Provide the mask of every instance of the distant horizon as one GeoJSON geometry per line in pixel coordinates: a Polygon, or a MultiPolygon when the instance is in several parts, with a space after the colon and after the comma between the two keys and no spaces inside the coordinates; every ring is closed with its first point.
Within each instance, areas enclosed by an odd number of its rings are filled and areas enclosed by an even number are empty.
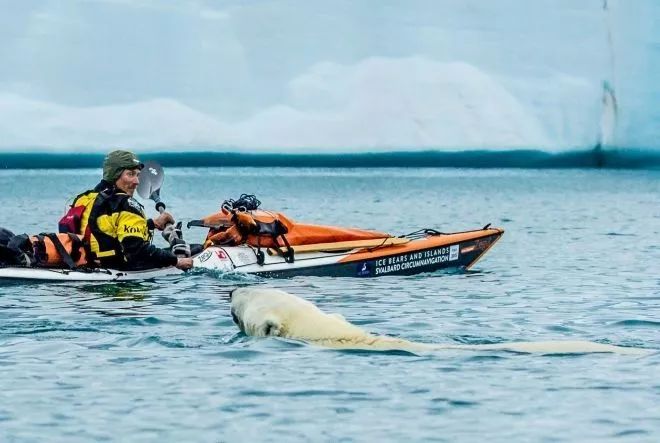
{"type": "MultiPolygon", "coordinates": [[[[136,152],[142,161],[157,161],[167,167],[254,167],[371,168],[414,167],[434,168],[449,167],[484,168],[577,168],[660,169],[660,152],[653,149],[611,148],[603,150],[595,148],[556,153],[535,149],[495,150],[469,150],[451,151],[429,150],[419,151],[310,153],[206,151],[170,151],[136,152]]],[[[69,169],[100,168],[106,153],[96,152],[65,152],[34,151],[30,152],[0,152],[0,169],[69,169]]]]}

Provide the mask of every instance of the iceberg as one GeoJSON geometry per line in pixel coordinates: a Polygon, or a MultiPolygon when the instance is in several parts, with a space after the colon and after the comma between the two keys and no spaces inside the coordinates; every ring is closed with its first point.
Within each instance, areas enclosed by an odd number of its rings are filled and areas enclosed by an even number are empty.
{"type": "Polygon", "coordinates": [[[514,151],[535,149],[550,153],[590,150],[660,150],[660,26],[660,2],[653,0],[556,0],[483,2],[479,0],[414,0],[403,3],[376,0],[312,3],[299,0],[240,2],[183,1],[173,4],[151,0],[73,0],[65,7],[46,1],[8,3],[0,19],[0,55],[5,62],[0,74],[0,151],[104,152],[111,146],[125,146],[141,151],[322,152],[514,151]]]}

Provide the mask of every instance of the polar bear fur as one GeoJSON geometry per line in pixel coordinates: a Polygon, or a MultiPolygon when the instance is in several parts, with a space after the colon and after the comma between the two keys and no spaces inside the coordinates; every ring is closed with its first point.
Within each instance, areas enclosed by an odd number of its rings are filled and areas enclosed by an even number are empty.
{"type": "Polygon", "coordinates": [[[385,351],[402,351],[416,353],[445,350],[504,351],[523,353],[558,354],[591,353],[613,353],[638,355],[647,354],[647,350],[639,348],[629,348],[584,341],[562,341],[522,342],[476,345],[430,344],[418,343],[392,337],[373,335],[350,323],[338,314],[327,314],[310,302],[280,290],[260,287],[249,287],[234,290],[231,295],[231,314],[234,321],[245,334],[252,336],[271,336],[303,341],[314,345],[338,349],[347,349],[385,351]]]}

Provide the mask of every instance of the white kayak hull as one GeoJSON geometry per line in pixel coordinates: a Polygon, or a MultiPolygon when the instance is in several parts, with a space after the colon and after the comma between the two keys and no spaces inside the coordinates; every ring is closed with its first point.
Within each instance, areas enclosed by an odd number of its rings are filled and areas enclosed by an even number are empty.
{"type": "Polygon", "coordinates": [[[30,280],[43,281],[86,281],[93,282],[97,281],[101,282],[106,281],[125,281],[146,280],[171,275],[181,274],[183,271],[173,267],[146,270],[142,271],[124,271],[108,269],[95,269],[86,271],[59,269],[7,267],[5,268],[0,268],[0,279],[30,280]]]}

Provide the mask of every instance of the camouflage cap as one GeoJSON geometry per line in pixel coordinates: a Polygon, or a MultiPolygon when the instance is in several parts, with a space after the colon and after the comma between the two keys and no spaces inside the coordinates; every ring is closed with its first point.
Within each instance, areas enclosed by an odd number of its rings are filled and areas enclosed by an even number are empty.
{"type": "Polygon", "coordinates": [[[144,166],[132,152],[121,150],[116,150],[109,153],[106,157],[103,164],[103,179],[108,182],[113,183],[119,178],[125,169],[142,169],[144,166]]]}

